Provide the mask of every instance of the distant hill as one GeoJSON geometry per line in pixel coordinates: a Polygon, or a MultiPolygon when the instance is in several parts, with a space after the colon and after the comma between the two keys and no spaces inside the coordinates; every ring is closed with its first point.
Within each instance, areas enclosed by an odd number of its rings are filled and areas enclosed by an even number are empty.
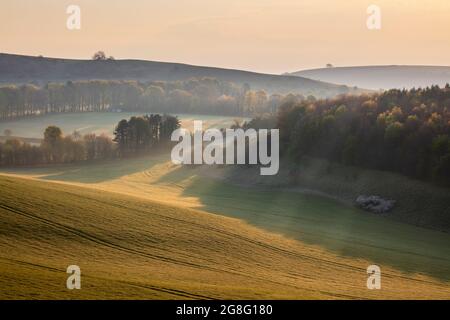
{"type": "Polygon", "coordinates": [[[434,85],[444,86],[446,83],[450,83],[450,66],[373,66],[351,67],[342,67],[326,68],[306,70],[290,73],[290,75],[298,76],[323,81],[376,90],[380,89],[403,88],[424,87],[434,85]]]}
{"type": "Polygon", "coordinates": [[[319,97],[326,97],[346,92],[356,92],[353,88],[297,77],[264,74],[237,70],[196,66],[184,64],[136,60],[126,60],[100,61],[64,59],[5,54],[0,54],[0,83],[28,83],[33,82],[41,84],[51,81],[60,82],[71,80],[85,80],[89,79],[155,81],[170,81],[183,80],[195,77],[211,77],[240,84],[248,83],[252,89],[263,89],[270,93],[286,93],[313,94],[319,97]]]}

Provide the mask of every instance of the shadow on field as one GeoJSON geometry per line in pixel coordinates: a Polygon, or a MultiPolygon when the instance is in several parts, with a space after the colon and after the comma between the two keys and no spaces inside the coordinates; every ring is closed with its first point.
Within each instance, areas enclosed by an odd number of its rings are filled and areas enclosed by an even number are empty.
{"type": "MultiPolygon", "coordinates": [[[[212,213],[241,219],[254,226],[310,244],[319,246],[337,255],[368,260],[370,264],[393,267],[405,273],[421,273],[445,281],[450,281],[450,234],[417,227],[371,214],[322,196],[311,195],[280,188],[258,186],[250,169],[235,167],[217,168],[213,170],[200,166],[183,166],[166,173],[163,169],[160,177],[148,184],[178,185],[183,197],[196,198],[200,204],[197,208],[212,213]],[[227,180],[230,176],[243,185],[230,184],[227,180]]],[[[47,168],[15,169],[8,173],[40,176],[39,179],[91,184],[104,182],[144,171],[148,172],[157,165],[167,161],[167,155],[147,156],[132,159],[104,161],[97,163],[57,166],[47,168]]],[[[318,265],[324,262],[317,260],[318,265]]]]}
{"type": "MultiPolygon", "coordinates": [[[[183,192],[184,197],[197,197],[202,204],[199,209],[213,213],[241,219],[252,225],[310,244],[319,246],[338,255],[368,260],[372,264],[393,267],[405,273],[421,273],[445,281],[450,281],[450,251],[448,247],[450,240],[450,234],[417,227],[383,218],[340,203],[325,197],[304,194],[284,189],[252,186],[248,187],[232,185],[218,179],[211,179],[195,175],[195,170],[188,168],[180,168],[162,177],[158,182],[165,183],[176,183],[192,176],[191,183],[183,192]]],[[[246,178],[245,169],[239,168],[239,174],[244,182],[246,178]]],[[[230,173],[224,169],[224,175],[230,173]]]]}

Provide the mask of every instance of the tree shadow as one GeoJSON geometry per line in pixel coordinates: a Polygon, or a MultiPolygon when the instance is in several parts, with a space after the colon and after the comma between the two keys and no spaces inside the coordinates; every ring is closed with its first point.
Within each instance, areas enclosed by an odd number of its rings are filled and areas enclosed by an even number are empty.
{"type": "Polygon", "coordinates": [[[228,176],[238,176],[244,181],[248,175],[243,168],[231,169],[227,168],[217,169],[223,171],[222,179],[203,177],[196,174],[200,167],[187,168],[181,167],[160,178],[158,183],[178,183],[188,178],[190,183],[184,190],[182,195],[188,197],[196,197],[201,203],[198,209],[220,215],[241,219],[254,226],[298,240],[308,244],[317,245],[340,256],[369,260],[380,267],[389,266],[407,274],[416,273],[427,275],[442,281],[450,281],[450,251],[448,247],[450,240],[450,234],[409,225],[374,215],[326,197],[280,188],[254,185],[248,186],[228,183],[228,176]]]}

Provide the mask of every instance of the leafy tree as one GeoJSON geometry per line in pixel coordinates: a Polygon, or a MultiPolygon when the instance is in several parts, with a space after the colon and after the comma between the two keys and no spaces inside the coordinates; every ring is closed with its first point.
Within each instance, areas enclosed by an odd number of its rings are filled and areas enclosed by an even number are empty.
{"type": "Polygon", "coordinates": [[[60,128],[55,126],[50,126],[48,127],[47,127],[44,133],[44,142],[53,147],[57,146],[56,145],[62,137],[62,132],[60,128]]]}
{"type": "Polygon", "coordinates": [[[165,115],[161,124],[160,129],[160,141],[164,143],[165,143],[169,142],[173,131],[174,131],[180,127],[180,122],[178,118],[173,116],[167,115],[165,115]]]}
{"type": "Polygon", "coordinates": [[[62,153],[62,132],[60,128],[55,126],[50,126],[45,129],[44,135],[44,139],[43,144],[50,162],[57,162],[61,159],[62,153]]]}
{"type": "Polygon", "coordinates": [[[113,141],[117,143],[119,148],[119,153],[122,157],[123,156],[125,155],[127,151],[128,139],[128,134],[129,130],[128,121],[124,119],[118,123],[114,132],[114,137],[113,141]]]}

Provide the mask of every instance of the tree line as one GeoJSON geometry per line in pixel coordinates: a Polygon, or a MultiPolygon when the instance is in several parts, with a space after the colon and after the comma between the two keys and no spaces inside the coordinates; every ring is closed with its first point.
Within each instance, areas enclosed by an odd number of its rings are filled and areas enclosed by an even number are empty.
{"type": "Polygon", "coordinates": [[[24,166],[50,164],[58,164],[105,159],[121,158],[147,152],[168,145],[172,131],[180,127],[179,121],[175,116],[153,114],[137,117],[133,117],[128,120],[121,120],[115,130],[113,139],[105,134],[97,135],[92,133],[82,136],[77,132],[64,136],[62,130],[55,126],[49,126],[45,130],[42,142],[38,144],[31,144],[18,139],[7,139],[4,143],[0,142],[0,166],[24,166]]]}
{"type": "MultiPolygon", "coordinates": [[[[274,113],[278,105],[286,100],[305,100],[304,96],[290,94],[285,96],[277,94],[268,95],[264,90],[252,90],[248,84],[240,85],[230,82],[222,81],[212,78],[193,78],[188,80],[168,82],[154,81],[143,83],[135,81],[113,81],[101,80],[79,81],[69,81],[65,83],[49,83],[41,87],[31,84],[27,84],[19,86],[12,85],[0,87],[0,120],[7,120],[17,118],[51,113],[74,112],[119,111],[154,113],[187,113],[247,116],[264,113],[274,113]]],[[[312,95],[309,99],[313,99],[312,95]]]]}
{"type": "Polygon", "coordinates": [[[299,159],[303,156],[316,156],[345,164],[396,172],[419,179],[431,181],[450,187],[450,85],[443,87],[434,86],[422,89],[400,90],[390,90],[379,94],[355,96],[342,96],[332,99],[313,101],[291,102],[281,105],[277,118],[277,126],[280,130],[280,150],[286,155],[299,159]]]}

